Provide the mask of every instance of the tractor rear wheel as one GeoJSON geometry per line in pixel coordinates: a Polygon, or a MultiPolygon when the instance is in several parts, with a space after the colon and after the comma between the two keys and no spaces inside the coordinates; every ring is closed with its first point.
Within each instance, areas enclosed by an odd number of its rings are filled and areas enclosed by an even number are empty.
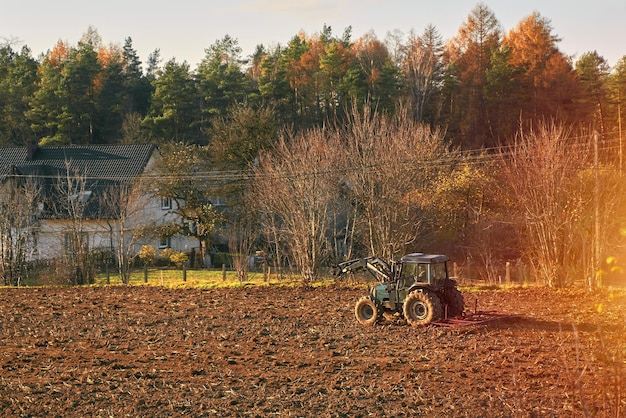
{"type": "Polygon", "coordinates": [[[381,306],[379,301],[372,296],[362,296],[357,302],[355,306],[355,316],[360,324],[370,326],[376,324],[382,318],[383,312],[382,306],[381,306]]]}
{"type": "Polygon", "coordinates": [[[422,326],[441,319],[443,315],[442,305],[439,297],[429,292],[423,292],[415,291],[408,296],[404,302],[403,313],[406,320],[411,326],[422,326]]]}
{"type": "Polygon", "coordinates": [[[456,317],[462,314],[464,310],[465,305],[463,296],[459,290],[455,287],[450,287],[444,289],[444,299],[447,306],[447,317],[452,318],[456,317]]]}

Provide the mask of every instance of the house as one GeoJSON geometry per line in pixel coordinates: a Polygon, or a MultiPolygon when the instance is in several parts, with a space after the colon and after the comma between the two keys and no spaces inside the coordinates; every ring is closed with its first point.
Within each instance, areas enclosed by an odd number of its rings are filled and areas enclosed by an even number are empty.
{"type": "Polygon", "coordinates": [[[2,248],[19,246],[27,261],[45,260],[85,253],[107,252],[118,257],[126,256],[130,259],[147,243],[158,249],[171,248],[178,251],[188,252],[198,245],[197,240],[176,233],[177,229],[171,226],[181,222],[175,212],[175,202],[166,197],[159,197],[153,181],[160,176],[158,163],[160,155],[156,146],[149,144],[120,144],[116,145],[78,145],[41,147],[33,146],[0,148],[0,199],[5,227],[0,226],[3,243],[2,248]]]}

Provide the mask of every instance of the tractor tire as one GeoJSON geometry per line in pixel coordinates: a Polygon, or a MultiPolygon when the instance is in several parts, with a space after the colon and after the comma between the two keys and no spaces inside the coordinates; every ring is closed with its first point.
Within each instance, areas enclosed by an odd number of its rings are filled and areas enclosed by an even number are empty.
{"type": "Polygon", "coordinates": [[[403,313],[406,320],[411,326],[423,326],[440,319],[443,317],[443,309],[439,297],[432,293],[415,291],[406,298],[403,308],[403,313]]]}
{"type": "Polygon", "coordinates": [[[465,305],[463,296],[461,292],[455,287],[451,287],[449,288],[445,288],[444,293],[444,301],[447,305],[447,318],[454,318],[461,315],[464,311],[465,305]]]}
{"type": "Polygon", "coordinates": [[[363,325],[370,326],[374,325],[380,321],[383,315],[383,310],[381,305],[379,301],[372,296],[362,296],[357,302],[355,306],[355,314],[357,321],[363,325]]]}

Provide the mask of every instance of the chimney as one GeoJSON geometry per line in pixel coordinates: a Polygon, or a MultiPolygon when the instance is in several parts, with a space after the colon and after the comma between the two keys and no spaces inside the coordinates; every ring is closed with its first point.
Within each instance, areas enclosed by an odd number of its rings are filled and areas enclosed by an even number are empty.
{"type": "Polygon", "coordinates": [[[38,141],[34,139],[27,142],[27,160],[32,160],[33,157],[38,147],[38,141]]]}

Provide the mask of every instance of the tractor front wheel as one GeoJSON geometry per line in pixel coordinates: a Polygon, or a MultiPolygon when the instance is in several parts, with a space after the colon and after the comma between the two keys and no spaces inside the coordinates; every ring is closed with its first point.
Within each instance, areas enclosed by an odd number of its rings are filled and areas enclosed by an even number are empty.
{"type": "Polygon", "coordinates": [[[403,313],[406,320],[411,326],[422,326],[441,319],[443,315],[443,311],[440,299],[432,293],[415,291],[408,296],[404,302],[403,313]]]}
{"type": "Polygon", "coordinates": [[[382,317],[383,311],[379,301],[371,296],[362,296],[357,302],[355,306],[355,316],[360,324],[370,326],[376,324],[382,317]]]}

